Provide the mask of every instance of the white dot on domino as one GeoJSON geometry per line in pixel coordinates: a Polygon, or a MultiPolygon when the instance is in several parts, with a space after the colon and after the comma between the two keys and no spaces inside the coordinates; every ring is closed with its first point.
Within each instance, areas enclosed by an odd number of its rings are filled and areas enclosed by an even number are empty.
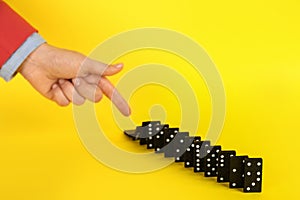
{"type": "Polygon", "coordinates": [[[257,174],[259,177],[261,174],[261,172],[258,171],[257,174]]]}
{"type": "Polygon", "coordinates": [[[260,178],[255,179],[259,182],[260,180],[260,178]]]}

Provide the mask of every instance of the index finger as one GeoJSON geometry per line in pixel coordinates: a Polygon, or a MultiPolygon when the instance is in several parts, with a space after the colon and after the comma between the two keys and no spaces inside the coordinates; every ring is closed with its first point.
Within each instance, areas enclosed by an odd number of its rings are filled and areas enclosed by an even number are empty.
{"type": "Polygon", "coordinates": [[[110,76],[119,73],[123,68],[123,64],[121,63],[113,65],[104,64],[104,63],[88,58],[86,58],[84,62],[82,64],[82,69],[81,73],[84,75],[94,74],[102,76],[110,76]]]}
{"type": "Polygon", "coordinates": [[[130,107],[126,101],[117,90],[113,85],[106,77],[102,77],[99,83],[99,86],[103,92],[112,102],[124,116],[129,116],[131,113],[130,107]]]}

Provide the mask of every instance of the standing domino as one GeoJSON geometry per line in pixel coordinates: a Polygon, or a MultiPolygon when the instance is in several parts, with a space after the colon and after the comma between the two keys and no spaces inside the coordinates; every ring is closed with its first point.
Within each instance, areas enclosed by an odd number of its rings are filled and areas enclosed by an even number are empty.
{"type": "Polygon", "coordinates": [[[204,164],[204,160],[207,155],[209,150],[211,149],[210,142],[211,141],[200,141],[196,143],[195,142],[194,155],[194,172],[204,172],[205,167],[204,164]]]}
{"type": "Polygon", "coordinates": [[[189,132],[179,132],[176,136],[173,144],[174,146],[174,152],[175,162],[184,162],[183,158],[182,157],[182,156],[186,150],[188,146],[185,142],[185,139],[188,138],[189,134],[189,132]]]}
{"type": "Polygon", "coordinates": [[[153,132],[155,129],[155,127],[160,125],[160,121],[147,121],[142,123],[142,128],[141,133],[139,137],[140,137],[140,145],[146,145],[148,141],[149,136],[152,140],[153,132]]]}
{"type": "Polygon", "coordinates": [[[246,158],[245,161],[245,168],[244,172],[245,176],[244,181],[244,187],[243,191],[246,192],[261,192],[262,178],[262,166],[263,162],[262,158],[246,158]]]}
{"type": "Polygon", "coordinates": [[[244,188],[244,167],[245,159],[249,156],[233,156],[235,157],[230,157],[230,164],[229,181],[229,187],[232,188],[244,188]]]}
{"type": "Polygon", "coordinates": [[[179,131],[179,128],[171,128],[167,129],[164,135],[165,143],[163,150],[164,154],[165,152],[165,157],[174,157],[174,147],[173,142],[175,141],[173,141],[175,137],[179,131]]]}
{"type": "Polygon", "coordinates": [[[169,127],[169,125],[167,124],[162,124],[164,125],[160,125],[155,128],[159,128],[161,130],[154,136],[153,141],[153,145],[156,153],[162,153],[161,149],[163,148],[165,144],[164,138],[165,133],[169,127]]]}
{"type": "Polygon", "coordinates": [[[194,137],[189,137],[185,140],[187,144],[185,145],[188,146],[189,144],[189,147],[188,147],[183,155],[184,162],[184,166],[187,168],[192,167],[194,167],[195,152],[194,147],[195,149],[195,144],[196,142],[200,142],[201,141],[201,137],[199,136],[192,136],[194,137]]]}
{"type": "Polygon", "coordinates": [[[206,153],[209,153],[205,156],[204,161],[204,176],[207,177],[213,177],[218,175],[217,169],[218,165],[218,154],[221,150],[221,146],[217,145],[219,146],[212,146],[211,151],[206,153]]]}
{"type": "Polygon", "coordinates": [[[230,166],[230,158],[236,156],[236,152],[234,151],[220,151],[218,155],[218,163],[217,172],[218,170],[217,182],[229,182],[230,166]]]}

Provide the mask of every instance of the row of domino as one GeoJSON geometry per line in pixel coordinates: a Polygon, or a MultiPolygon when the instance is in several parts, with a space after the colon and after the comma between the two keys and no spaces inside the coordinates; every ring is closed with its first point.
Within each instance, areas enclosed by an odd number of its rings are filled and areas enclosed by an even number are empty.
{"type": "Polygon", "coordinates": [[[144,121],[141,126],[137,126],[135,130],[125,130],[124,133],[134,140],[139,140],[140,145],[147,145],[147,149],[154,149],[156,153],[164,153],[164,157],[174,157],[176,162],[184,162],[185,168],[193,167],[195,173],[204,172],[204,177],[217,177],[217,182],[229,182],[229,188],[243,188],[243,192],[261,192],[262,188],[262,158],[250,158],[246,155],[242,156],[237,156],[235,151],[231,150],[223,151],[220,145],[211,146],[210,141],[202,141],[200,136],[189,136],[189,132],[179,132],[179,128],[170,128],[168,124],[163,124],[159,121],[144,121]]]}

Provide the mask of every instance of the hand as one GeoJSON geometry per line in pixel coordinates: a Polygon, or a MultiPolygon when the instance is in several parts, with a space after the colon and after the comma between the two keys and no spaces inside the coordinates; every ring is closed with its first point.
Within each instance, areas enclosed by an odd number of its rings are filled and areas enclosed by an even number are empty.
{"type": "Polygon", "coordinates": [[[23,77],[28,80],[33,87],[41,94],[47,98],[54,101],[61,106],[68,106],[71,102],[76,105],[82,105],[85,101],[87,99],[93,102],[99,102],[102,98],[104,93],[113,102],[123,115],[129,116],[131,111],[127,103],[118,92],[112,84],[106,77],[116,74],[122,70],[124,64],[111,65],[109,66],[103,63],[90,59],[79,53],[54,47],[47,44],[43,44],[34,51],[30,55],[23,63],[19,70],[23,77]]]}

